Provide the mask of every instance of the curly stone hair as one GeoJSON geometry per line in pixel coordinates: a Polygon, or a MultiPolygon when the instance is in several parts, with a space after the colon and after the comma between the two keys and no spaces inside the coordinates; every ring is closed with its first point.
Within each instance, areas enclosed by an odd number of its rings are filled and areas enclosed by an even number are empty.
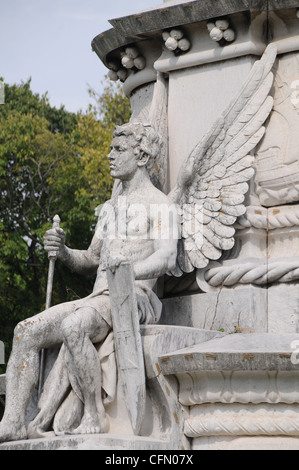
{"type": "Polygon", "coordinates": [[[148,170],[153,167],[160,152],[162,143],[159,134],[154,130],[152,126],[148,124],[144,124],[139,121],[132,121],[128,123],[121,126],[117,126],[114,131],[114,137],[127,136],[125,137],[133,136],[136,143],[134,147],[136,156],[142,152],[150,157],[147,166],[148,170]]]}

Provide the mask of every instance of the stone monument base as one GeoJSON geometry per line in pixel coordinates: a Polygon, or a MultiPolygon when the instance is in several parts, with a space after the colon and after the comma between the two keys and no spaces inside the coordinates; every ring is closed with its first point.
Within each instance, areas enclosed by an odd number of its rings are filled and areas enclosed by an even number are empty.
{"type": "Polygon", "coordinates": [[[0,450],[53,450],[137,450],[174,450],[170,443],[145,437],[115,435],[107,434],[96,434],[94,435],[82,435],[70,436],[72,435],[58,437],[17,441],[0,444],[0,450]]]}
{"type": "Polygon", "coordinates": [[[241,451],[246,450],[264,451],[271,450],[281,451],[288,450],[299,450],[299,438],[293,437],[274,436],[270,437],[263,436],[255,437],[241,437],[237,438],[233,437],[222,437],[215,437],[199,438],[195,440],[193,450],[199,451],[200,450],[237,450],[241,451]]]}

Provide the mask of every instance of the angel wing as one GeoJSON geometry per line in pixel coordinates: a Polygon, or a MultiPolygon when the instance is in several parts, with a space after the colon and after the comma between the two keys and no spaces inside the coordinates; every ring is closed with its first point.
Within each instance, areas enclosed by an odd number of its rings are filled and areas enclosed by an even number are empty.
{"type": "Polygon", "coordinates": [[[207,134],[191,153],[182,167],[177,183],[169,197],[180,207],[182,230],[182,237],[179,242],[177,268],[171,273],[176,276],[191,272],[196,268],[205,268],[211,260],[217,260],[221,257],[223,250],[229,250],[235,245],[235,233],[234,224],[239,216],[243,215],[246,211],[244,200],[249,188],[248,183],[254,175],[253,163],[254,159],[250,154],[260,141],[265,133],[264,125],[273,107],[273,99],[269,94],[273,84],[273,75],[271,71],[277,55],[277,48],[273,45],[269,45],[266,50],[261,60],[256,62],[243,86],[233,101],[207,134]]]}

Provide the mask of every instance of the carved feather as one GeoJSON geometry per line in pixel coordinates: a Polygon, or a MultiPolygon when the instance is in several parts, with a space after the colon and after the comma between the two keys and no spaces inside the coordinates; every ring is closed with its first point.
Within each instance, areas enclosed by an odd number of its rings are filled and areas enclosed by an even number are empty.
{"type": "Polygon", "coordinates": [[[211,260],[216,260],[221,257],[223,250],[230,250],[234,245],[234,225],[238,217],[245,215],[246,209],[244,204],[245,196],[249,188],[248,183],[254,175],[254,159],[250,154],[264,136],[265,131],[264,124],[273,109],[273,99],[269,94],[273,84],[273,75],[271,71],[277,55],[277,48],[273,45],[269,45],[266,50],[261,60],[256,62],[247,79],[234,99],[219,119],[215,122],[210,131],[193,150],[182,167],[176,186],[170,195],[175,203],[181,206],[188,204],[199,207],[195,221],[195,212],[184,210],[182,218],[182,239],[179,244],[178,266],[172,274],[177,276],[184,272],[190,272],[195,268],[205,268],[211,260]]]}

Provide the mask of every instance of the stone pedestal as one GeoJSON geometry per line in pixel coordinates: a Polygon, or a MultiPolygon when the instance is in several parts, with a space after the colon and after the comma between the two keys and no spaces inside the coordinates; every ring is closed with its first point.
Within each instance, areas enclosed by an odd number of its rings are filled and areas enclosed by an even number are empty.
{"type": "Polygon", "coordinates": [[[185,422],[184,431],[185,435],[192,439],[191,449],[196,450],[223,450],[254,449],[255,444],[260,449],[274,450],[278,448],[286,450],[299,448],[299,428],[298,424],[299,408],[298,386],[299,382],[299,368],[297,359],[294,353],[294,342],[298,341],[299,335],[241,334],[232,334],[220,339],[215,339],[205,343],[181,350],[160,358],[160,366],[166,377],[173,374],[179,382],[179,402],[189,408],[189,415],[185,422]]]}

